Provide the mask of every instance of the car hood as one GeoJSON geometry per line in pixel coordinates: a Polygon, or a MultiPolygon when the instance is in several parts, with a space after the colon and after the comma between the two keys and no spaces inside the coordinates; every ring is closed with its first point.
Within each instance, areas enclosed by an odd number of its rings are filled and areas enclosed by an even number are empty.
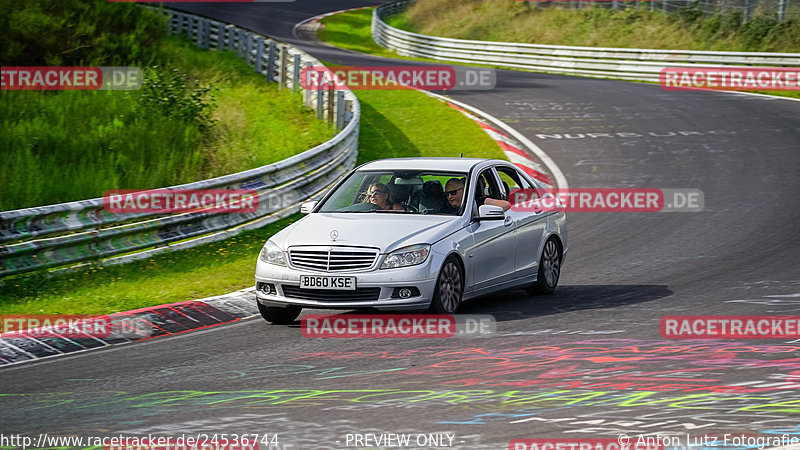
{"type": "Polygon", "coordinates": [[[432,244],[463,227],[463,218],[454,216],[432,215],[411,215],[387,213],[312,213],[273,236],[271,240],[284,250],[291,246],[306,245],[331,245],[375,247],[386,253],[410,245],[427,243],[432,244]],[[337,233],[336,240],[332,239],[332,235],[337,233]]]}

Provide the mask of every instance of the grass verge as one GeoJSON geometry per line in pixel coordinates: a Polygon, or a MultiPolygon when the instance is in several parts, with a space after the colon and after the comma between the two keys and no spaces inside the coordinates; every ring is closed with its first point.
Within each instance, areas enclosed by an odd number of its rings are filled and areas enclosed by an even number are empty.
{"type": "MultiPolygon", "coordinates": [[[[443,61],[424,58],[410,57],[399,55],[395,52],[384,48],[376,44],[372,38],[371,31],[371,19],[373,8],[350,11],[327,17],[322,20],[324,27],[318,34],[321,40],[338,47],[384,57],[427,62],[440,65],[443,61]]],[[[435,35],[444,36],[428,29],[421,30],[419,26],[412,24],[409,14],[399,14],[388,19],[387,23],[392,26],[417,32],[435,35]]],[[[800,92],[794,91],[754,91],[756,93],[795,98],[800,98],[800,92]]],[[[577,11],[571,10],[558,10],[567,13],[581,13],[585,11],[593,11],[608,14],[608,10],[603,10],[595,9],[577,11]]],[[[561,30],[569,33],[571,23],[566,23],[552,25],[561,30]]],[[[561,45],[592,45],[582,41],[575,42],[571,40],[569,42],[555,43],[561,45]]],[[[521,71],[521,69],[482,65],[473,65],[478,66],[521,71]]],[[[525,8],[526,2],[513,1],[517,7],[525,8]]],[[[796,38],[800,43],[800,32],[796,38]]],[[[489,40],[502,40],[495,37],[489,40]]],[[[587,21],[591,26],[595,22],[587,21]]],[[[475,36],[470,39],[480,39],[475,36]]],[[[657,14],[666,15],[656,11],[657,14]]],[[[608,44],[609,47],[615,46],[608,44]]]]}
{"type": "MultiPolygon", "coordinates": [[[[326,141],[334,135],[334,129],[323,121],[316,120],[312,111],[303,105],[300,95],[267,83],[231,51],[211,52],[199,49],[186,39],[170,38],[159,41],[159,55],[190,80],[191,89],[200,86],[213,86],[217,105],[212,114],[213,126],[206,132],[197,124],[175,115],[169,116],[142,107],[142,98],[148,95],[160,103],[164,94],[138,91],[4,91],[0,98],[0,175],[0,211],[99,197],[109,189],[147,189],[185,183],[237,172],[279,161],[326,141]]],[[[170,105],[167,110],[179,109],[170,105]]]]}
{"type": "MultiPolygon", "coordinates": [[[[255,262],[262,245],[273,234],[299,218],[295,215],[258,230],[249,231],[227,240],[161,255],[124,265],[87,268],[81,271],[50,276],[41,273],[21,274],[0,281],[0,314],[102,314],[222,294],[253,285],[255,262]]],[[[469,119],[441,102],[416,91],[358,91],[362,109],[359,163],[381,158],[427,156],[456,156],[463,152],[465,157],[503,158],[502,152],[488,136],[469,119]]]]}
{"type": "Polygon", "coordinates": [[[404,13],[392,17],[389,22],[392,26],[419,33],[453,38],[542,44],[611,47],[766,52],[800,52],[800,10],[793,8],[784,22],[778,22],[773,10],[758,10],[748,22],[744,24],[740,12],[704,16],[696,6],[689,6],[674,12],[650,11],[648,2],[639,2],[619,10],[597,6],[580,9],[569,9],[561,7],[537,7],[528,2],[512,0],[420,0],[404,13]]]}

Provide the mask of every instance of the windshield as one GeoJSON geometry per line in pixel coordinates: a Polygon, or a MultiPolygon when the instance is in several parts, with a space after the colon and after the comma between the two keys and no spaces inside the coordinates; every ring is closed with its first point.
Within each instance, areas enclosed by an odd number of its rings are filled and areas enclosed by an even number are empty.
{"type": "Polygon", "coordinates": [[[353,174],[330,195],[320,208],[319,212],[420,214],[436,214],[459,215],[462,211],[462,203],[467,174],[457,172],[432,171],[385,170],[381,171],[358,171],[353,174]]]}

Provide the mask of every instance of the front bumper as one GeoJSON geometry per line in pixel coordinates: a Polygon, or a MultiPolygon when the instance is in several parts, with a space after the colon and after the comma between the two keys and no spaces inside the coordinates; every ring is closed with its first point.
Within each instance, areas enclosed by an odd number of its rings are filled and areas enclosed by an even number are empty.
{"type": "MultiPolygon", "coordinates": [[[[299,306],[304,308],[347,309],[374,308],[380,310],[413,310],[424,309],[429,306],[434,293],[437,275],[431,271],[431,259],[417,266],[381,270],[377,269],[358,272],[317,272],[273,265],[258,260],[256,267],[256,298],[262,305],[273,307],[299,306]],[[299,288],[301,275],[324,276],[355,276],[357,289],[379,288],[379,293],[367,299],[342,299],[348,291],[336,291],[336,298],[325,298],[325,291],[303,290],[302,292],[317,298],[296,298],[292,292],[299,288]],[[404,299],[391,297],[397,288],[413,288],[418,290],[419,294],[404,299]],[[272,284],[275,288],[275,293],[267,293],[260,288],[264,284],[272,284]],[[289,288],[288,293],[283,289],[289,288]]],[[[363,291],[359,291],[359,297],[363,296],[363,291]]]]}

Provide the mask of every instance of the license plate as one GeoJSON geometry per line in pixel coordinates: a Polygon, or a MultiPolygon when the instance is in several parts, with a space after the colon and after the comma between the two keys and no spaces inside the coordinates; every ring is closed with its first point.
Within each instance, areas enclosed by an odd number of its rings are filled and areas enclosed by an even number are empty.
{"type": "Polygon", "coordinates": [[[347,277],[343,276],[314,276],[304,275],[300,277],[300,289],[318,289],[341,290],[356,290],[356,277],[354,276],[347,277]]]}

